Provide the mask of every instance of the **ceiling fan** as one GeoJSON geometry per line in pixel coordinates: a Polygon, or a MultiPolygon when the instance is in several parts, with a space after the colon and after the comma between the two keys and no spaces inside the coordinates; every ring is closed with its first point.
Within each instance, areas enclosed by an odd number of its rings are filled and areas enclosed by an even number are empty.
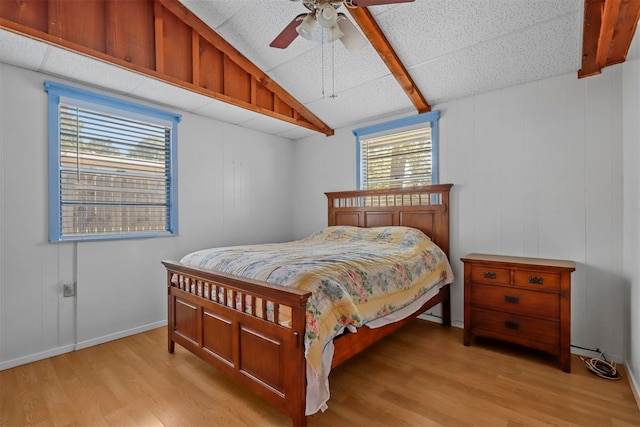
{"type": "Polygon", "coordinates": [[[271,43],[270,46],[283,49],[288,47],[295,39],[299,35],[309,40],[312,38],[314,27],[317,22],[327,30],[329,43],[339,39],[349,51],[354,51],[364,46],[367,42],[351,21],[342,13],[337,12],[337,9],[343,5],[348,8],[363,7],[399,3],[411,2],[415,0],[290,0],[294,1],[301,1],[310,12],[298,15],[291,21],[271,43]]]}

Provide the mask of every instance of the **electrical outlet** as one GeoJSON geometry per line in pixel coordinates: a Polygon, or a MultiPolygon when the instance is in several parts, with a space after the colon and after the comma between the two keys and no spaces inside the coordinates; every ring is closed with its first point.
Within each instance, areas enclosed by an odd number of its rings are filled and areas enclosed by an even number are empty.
{"type": "Polygon", "coordinates": [[[66,283],[64,284],[63,285],[63,296],[66,297],[72,297],[76,295],[75,283],[66,283]]]}

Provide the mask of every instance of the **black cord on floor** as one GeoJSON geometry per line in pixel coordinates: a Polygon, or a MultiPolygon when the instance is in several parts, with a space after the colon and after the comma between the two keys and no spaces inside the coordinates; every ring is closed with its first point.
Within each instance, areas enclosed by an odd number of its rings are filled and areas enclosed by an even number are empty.
{"type": "Polygon", "coordinates": [[[571,343],[571,347],[589,351],[596,353],[601,353],[601,352],[598,348],[594,349],[587,348],[572,344],[571,343]]]}

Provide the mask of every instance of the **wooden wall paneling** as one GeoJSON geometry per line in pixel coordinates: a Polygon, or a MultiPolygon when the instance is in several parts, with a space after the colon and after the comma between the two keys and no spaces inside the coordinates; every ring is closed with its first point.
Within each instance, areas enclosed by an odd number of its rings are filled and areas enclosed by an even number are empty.
{"type": "MultiPolygon", "coordinates": [[[[298,114],[297,110],[294,110],[294,118],[297,123],[306,124],[307,126],[308,127],[313,125],[312,123],[307,120],[306,119],[306,118],[298,114]]],[[[355,187],[355,184],[354,184],[350,187],[355,187]]]]}
{"type": "MultiPolygon", "coordinates": [[[[255,78],[271,91],[279,95],[283,101],[288,104],[305,119],[294,121],[290,117],[288,121],[323,133],[330,137],[335,132],[323,122],[254,64],[227,42],[217,33],[201,21],[177,0],[155,0],[160,2],[170,11],[201,34],[206,40],[219,50],[239,68],[255,78]]],[[[224,97],[218,98],[228,102],[246,108],[252,106],[260,113],[283,119],[285,118],[270,110],[259,110],[255,104],[251,104],[250,87],[250,80],[247,84],[248,88],[248,96],[244,98],[248,105],[224,97]]],[[[227,96],[228,92],[219,92],[227,96]]]]}
{"type": "Polygon", "coordinates": [[[149,70],[156,70],[156,54],[154,20],[154,4],[149,2],[134,1],[125,3],[115,0],[107,0],[106,5],[105,27],[106,33],[106,49],[104,53],[126,63],[149,70]]]}
{"type": "Polygon", "coordinates": [[[293,117],[293,108],[286,103],[278,96],[276,96],[273,105],[273,110],[276,112],[288,117],[293,117]]]}
{"type": "Polygon", "coordinates": [[[225,55],[223,63],[224,87],[224,95],[228,96],[246,103],[250,105],[251,99],[251,76],[227,56],[225,55]]]}
{"type": "Polygon", "coordinates": [[[256,79],[251,77],[250,82],[250,101],[251,105],[257,106],[257,97],[258,83],[256,79]]]}
{"type": "MultiPolygon", "coordinates": [[[[260,82],[254,79],[255,85],[255,103],[257,107],[278,112],[276,105],[278,98],[273,92],[269,90],[260,82]]],[[[289,106],[289,112],[291,109],[289,106]]]]}
{"type": "Polygon", "coordinates": [[[333,135],[334,131],[291,95],[193,14],[177,0],[91,0],[86,2],[53,0],[23,0],[19,2],[0,1],[0,28],[24,35],[126,68],[215,99],[329,135],[333,135]],[[207,44],[199,43],[199,61],[194,60],[193,31],[198,34],[220,53],[209,55],[207,44]],[[278,96],[283,104],[270,103],[267,93],[251,93],[251,78],[255,78],[260,86],[278,96]],[[219,67],[222,57],[226,58],[229,70],[219,67]],[[194,77],[199,77],[200,84],[194,83],[194,77]]]}
{"type": "Polygon", "coordinates": [[[33,1],[3,1],[0,1],[0,17],[15,23],[29,27],[42,32],[47,32],[49,28],[49,21],[50,9],[55,7],[58,1],[53,2],[33,1]]]}
{"type": "Polygon", "coordinates": [[[157,44],[162,44],[164,54],[163,73],[167,75],[188,83],[193,83],[192,63],[192,41],[191,28],[173,14],[164,12],[162,16],[163,30],[162,39],[156,41],[157,44]]]}
{"type": "Polygon", "coordinates": [[[191,64],[192,76],[191,81],[195,86],[200,87],[200,38],[198,33],[194,30],[190,28],[191,42],[191,54],[192,66],[191,64]]]}
{"type": "Polygon", "coordinates": [[[164,52],[164,43],[160,42],[164,39],[164,33],[163,8],[159,2],[154,1],[154,15],[153,13],[154,21],[154,33],[155,63],[155,70],[160,73],[164,73],[164,65],[165,61],[164,52]]]}
{"type": "Polygon", "coordinates": [[[224,54],[209,42],[200,36],[199,37],[199,48],[198,48],[200,60],[199,61],[199,77],[200,75],[199,87],[210,90],[217,93],[223,93],[224,87],[224,75],[223,71],[224,65],[224,54]]]}
{"type": "Polygon", "coordinates": [[[282,114],[288,117],[293,117],[293,109],[287,104],[279,97],[275,95],[274,106],[274,112],[282,114]]]}
{"type": "Polygon", "coordinates": [[[57,1],[49,3],[49,20],[48,33],[101,52],[106,52],[105,28],[106,0],[85,0],[82,4],[82,8],[78,8],[73,2],[65,1],[57,1]]]}

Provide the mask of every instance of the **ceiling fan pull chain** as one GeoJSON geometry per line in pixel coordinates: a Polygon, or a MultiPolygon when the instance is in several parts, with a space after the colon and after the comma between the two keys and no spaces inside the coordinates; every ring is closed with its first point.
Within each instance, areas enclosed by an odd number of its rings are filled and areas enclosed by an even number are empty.
{"type": "Polygon", "coordinates": [[[321,70],[322,90],[322,97],[324,100],[325,96],[325,92],[324,88],[325,88],[324,67],[324,34],[325,30],[323,26],[322,30],[321,45],[321,70]]]}
{"type": "Polygon", "coordinates": [[[332,71],[331,69],[332,75],[332,94],[329,98],[336,98],[335,89],[335,43],[331,43],[331,53],[332,59],[331,57],[332,65],[332,71]]]}

